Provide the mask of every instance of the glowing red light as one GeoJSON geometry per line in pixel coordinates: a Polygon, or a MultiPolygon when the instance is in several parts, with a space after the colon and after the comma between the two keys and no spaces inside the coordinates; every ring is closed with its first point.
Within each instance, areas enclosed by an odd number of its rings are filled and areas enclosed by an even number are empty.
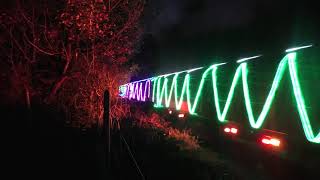
{"type": "Polygon", "coordinates": [[[237,134],[238,130],[239,129],[233,128],[231,128],[231,133],[236,134],[237,134]]]}
{"type": "Polygon", "coordinates": [[[260,141],[264,144],[270,144],[270,140],[265,138],[264,138],[260,141]]]}
{"type": "Polygon", "coordinates": [[[275,146],[279,147],[281,142],[279,139],[273,138],[262,138],[261,142],[264,144],[269,145],[275,146]]]}
{"type": "Polygon", "coordinates": [[[231,131],[230,128],[226,127],[225,129],[224,127],[224,132],[229,133],[231,131]]]}
{"type": "Polygon", "coordinates": [[[184,118],[185,116],[185,115],[181,113],[181,114],[178,115],[179,118],[184,118]]]}

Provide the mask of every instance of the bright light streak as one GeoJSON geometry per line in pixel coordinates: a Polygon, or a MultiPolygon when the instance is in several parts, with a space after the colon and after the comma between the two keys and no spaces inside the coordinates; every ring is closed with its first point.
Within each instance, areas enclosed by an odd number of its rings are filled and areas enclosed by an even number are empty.
{"type": "Polygon", "coordinates": [[[178,115],[179,118],[184,118],[185,116],[185,115],[181,113],[181,114],[178,115]]]}
{"type": "Polygon", "coordinates": [[[274,146],[280,146],[280,140],[272,138],[270,141],[270,145],[271,144],[274,146]]]}
{"type": "Polygon", "coordinates": [[[314,45],[305,45],[307,46],[302,46],[298,47],[290,48],[285,51],[285,52],[289,53],[287,52],[291,52],[306,48],[312,47],[314,45]]]}
{"type": "Polygon", "coordinates": [[[265,138],[263,138],[261,142],[264,144],[270,145],[268,144],[270,144],[270,140],[265,138]]]}
{"type": "Polygon", "coordinates": [[[239,129],[233,128],[231,128],[231,133],[236,134],[237,134],[238,130],[239,129]]]}
{"type": "Polygon", "coordinates": [[[189,72],[187,73],[202,69],[204,67],[197,67],[199,68],[195,68],[181,71],[170,73],[157,76],[158,77],[167,77],[171,75],[179,74],[185,72],[189,72]]]}
{"type": "Polygon", "coordinates": [[[225,63],[220,63],[212,65],[213,66],[219,66],[227,64],[227,62],[223,62],[225,63]]]}
{"type": "Polygon", "coordinates": [[[240,59],[235,62],[240,63],[241,63],[245,61],[246,61],[257,58],[261,57],[263,55],[256,55],[258,56],[254,56],[240,59]]]}
{"type": "Polygon", "coordinates": [[[196,68],[188,70],[187,69],[187,73],[188,73],[198,70],[203,69],[203,67],[198,67],[200,68],[196,68]]]}
{"type": "Polygon", "coordinates": [[[149,78],[136,81],[130,82],[126,84],[123,85],[128,85],[132,83],[136,83],[146,81],[154,79],[152,78],[154,77],[150,78],[149,78]]]}
{"type": "MultiPolygon", "coordinates": [[[[212,75],[213,98],[215,105],[215,109],[219,121],[223,122],[227,121],[226,118],[231,105],[235,90],[242,78],[242,90],[244,94],[245,107],[250,125],[252,128],[257,129],[261,128],[267,117],[271,108],[285,73],[288,72],[290,76],[292,90],[293,90],[296,107],[298,111],[303,130],[307,140],[311,142],[320,144],[320,135],[319,131],[313,131],[312,123],[307,110],[307,104],[305,103],[303,89],[300,84],[297,66],[297,52],[289,53],[280,61],[270,88],[264,103],[260,103],[263,105],[260,113],[255,115],[250,95],[248,79],[249,73],[249,69],[246,62],[239,64],[234,75],[227,97],[220,97],[218,91],[218,78],[222,78],[218,74],[218,68],[221,72],[219,65],[223,65],[224,63],[212,65],[202,72],[201,80],[193,81],[191,78],[192,74],[187,73],[182,75],[178,72],[174,73],[173,79],[161,76],[152,78],[144,84],[144,92],[141,83],[129,83],[129,86],[120,88],[119,93],[122,95],[127,92],[124,97],[129,97],[129,99],[143,99],[149,98],[152,84],[152,102],[156,102],[155,107],[163,107],[163,102],[165,102],[165,106],[169,107],[170,103],[176,106],[176,110],[180,110],[183,102],[187,101],[189,114],[197,114],[197,110],[198,102],[201,102],[202,95],[205,85],[210,74],[212,75]],[[179,79],[185,79],[178,84],[178,77],[183,76],[179,79]],[[199,88],[192,89],[191,85],[199,88]],[[224,105],[219,103],[224,101],[224,105]]],[[[258,55],[250,58],[245,58],[237,61],[243,62],[245,60],[259,57],[258,55]]],[[[203,68],[196,68],[180,72],[185,72],[197,70],[203,68]]],[[[311,47],[312,45],[301,47],[299,48],[304,48],[311,47]]],[[[280,144],[273,140],[274,145],[280,144]]],[[[270,138],[263,142],[271,141],[270,138]]],[[[288,49],[288,51],[293,51],[293,47],[292,49],[288,49]]]]}
{"type": "Polygon", "coordinates": [[[273,138],[269,139],[271,138],[263,138],[261,141],[263,144],[270,145],[274,146],[279,147],[281,142],[279,139],[273,138]]]}

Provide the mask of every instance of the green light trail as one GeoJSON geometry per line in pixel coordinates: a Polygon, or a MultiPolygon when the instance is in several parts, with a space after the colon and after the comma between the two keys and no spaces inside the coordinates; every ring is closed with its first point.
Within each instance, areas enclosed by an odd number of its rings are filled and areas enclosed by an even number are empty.
{"type": "Polygon", "coordinates": [[[296,58],[296,53],[290,53],[289,55],[288,53],[289,65],[290,75],[294,92],[297,105],[300,117],[304,131],[305,134],[307,138],[310,142],[319,143],[320,143],[320,133],[318,133],[315,137],[310,123],[310,122],[306,109],[304,101],[304,99],[300,86],[299,80],[297,75],[296,64],[295,62],[296,58]]]}
{"type": "Polygon", "coordinates": [[[296,53],[293,52],[286,55],[280,62],[278,66],[269,92],[259,115],[257,119],[254,118],[254,114],[252,108],[248,83],[248,71],[247,62],[242,61],[242,62],[237,68],[233,78],[226,102],[222,110],[220,106],[219,95],[217,84],[217,72],[221,64],[212,65],[203,72],[202,76],[197,89],[195,92],[195,98],[191,101],[190,76],[191,71],[183,71],[169,74],[165,76],[159,76],[152,79],[153,83],[153,92],[152,101],[155,102],[155,107],[162,107],[164,102],[165,106],[169,108],[173,93],[174,95],[174,102],[176,110],[180,110],[185,96],[188,104],[188,110],[190,114],[197,114],[196,110],[203,90],[204,85],[211,71],[211,73],[213,92],[214,96],[213,97],[218,120],[225,123],[227,114],[233,99],[235,89],[241,77],[242,81],[243,93],[245,101],[245,105],[250,126],[255,129],[261,128],[270,110],[277,91],[287,68],[289,70],[292,87],[304,133],[308,141],[315,143],[320,143],[320,133],[315,135],[312,128],[306,108],[303,95],[297,73],[296,66],[296,53]],[[184,74],[184,81],[179,95],[178,93],[178,84],[177,80],[180,74],[184,74]],[[169,89],[169,80],[167,76],[174,75],[169,89]]]}
{"type": "Polygon", "coordinates": [[[217,73],[217,69],[216,67],[212,73],[213,89],[214,95],[214,99],[216,110],[217,116],[219,121],[222,122],[226,121],[225,119],[231,103],[231,101],[234,95],[234,91],[241,74],[241,67],[240,65],[237,69],[232,82],[231,87],[228,94],[226,103],[224,106],[222,114],[221,112],[219,100],[219,95],[217,85],[217,78],[216,71],[217,73]]]}
{"type": "Polygon", "coordinates": [[[251,103],[249,89],[247,80],[248,72],[247,67],[247,63],[245,63],[241,64],[242,70],[242,80],[245,103],[248,116],[251,127],[256,128],[256,129],[261,127],[270,109],[277,90],[284,73],[285,68],[287,64],[287,58],[289,56],[285,56],[280,62],[270,90],[268,95],[261,112],[259,116],[258,117],[257,121],[254,120],[254,115],[253,115],[251,103]]]}

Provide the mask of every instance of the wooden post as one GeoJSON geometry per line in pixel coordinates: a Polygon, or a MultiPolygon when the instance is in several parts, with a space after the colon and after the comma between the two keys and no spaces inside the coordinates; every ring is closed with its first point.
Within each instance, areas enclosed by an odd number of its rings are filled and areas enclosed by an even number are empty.
{"type": "Polygon", "coordinates": [[[110,94],[108,90],[107,89],[104,93],[104,107],[103,124],[103,136],[105,141],[106,139],[106,157],[107,167],[110,168],[111,156],[110,157],[111,153],[111,124],[109,115],[110,103],[109,105],[110,99],[110,94]]]}

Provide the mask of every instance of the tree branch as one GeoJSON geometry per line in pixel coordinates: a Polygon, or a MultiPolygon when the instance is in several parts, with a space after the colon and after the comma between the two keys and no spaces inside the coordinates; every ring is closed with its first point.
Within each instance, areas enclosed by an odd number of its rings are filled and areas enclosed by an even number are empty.
{"type": "Polygon", "coordinates": [[[64,76],[60,78],[55,84],[52,90],[51,91],[51,92],[48,97],[49,98],[46,98],[45,102],[47,102],[47,103],[51,101],[56,94],[59,89],[60,89],[63,84],[68,78],[68,76],[64,76]]]}
{"type": "Polygon", "coordinates": [[[28,43],[40,52],[41,52],[48,55],[52,56],[60,54],[61,53],[55,52],[49,52],[45,50],[44,50],[33,43],[28,39],[25,33],[24,34],[25,38],[28,43]]]}
{"type": "Polygon", "coordinates": [[[27,55],[21,46],[18,42],[14,37],[12,34],[13,33],[9,30],[8,29],[5,25],[2,24],[2,25],[7,32],[10,36],[10,37],[13,41],[24,56],[26,60],[27,59],[30,63],[31,62],[30,57],[29,59],[27,55]]]}

